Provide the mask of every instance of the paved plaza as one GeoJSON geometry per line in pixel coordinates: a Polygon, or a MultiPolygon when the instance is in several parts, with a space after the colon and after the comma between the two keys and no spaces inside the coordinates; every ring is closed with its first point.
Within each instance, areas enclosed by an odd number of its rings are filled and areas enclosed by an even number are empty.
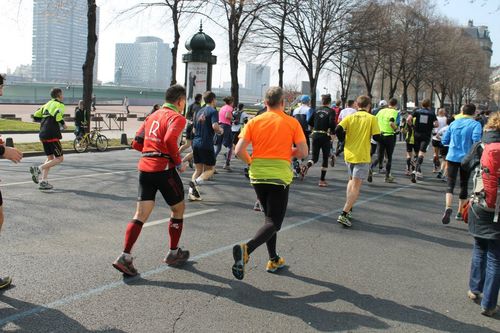
{"type": "MultiPolygon", "coordinates": [[[[252,254],[245,279],[239,282],[231,275],[232,245],[252,237],[263,221],[263,215],[252,210],[255,194],[243,175],[243,165],[236,159],[231,173],[220,171],[214,182],[202,187],[203,202],[188,203],[181,246],[191,251],[192,260],[182,269],[169,268],[162,263],[168,244],[167,223],[169,210],[161,197],[157,197],[158,205],[134,249],[135,265],[142,276],[126,280],[110,265],[121,251],[125,226],[134,213],[137,193],[137,162],[139,154],[131,150],[66,156],[63,164],[52,170],[49,179],[54,186],[52,191],[40,192],[30,179],[28,168],[32,163],[43,161],[43,157],[25,158],[19,166],[0,160],[1,190],[4,198],[5,222],[0,244],[0,274],[13,276],[13,287],[0,293],[0,330],[8,332],[310,332],[316,331],[351,332],[442,332],[487,333],[500,331],[499,317],[487,318],[480,315],[480,307],[466,299],[472,240],[464,223],[455,221],[444,227],[440,221],[444,203],[444,184],[433,177],[428,159],[423,163],[424,181],[413,185],[403,173],[403,145],[398,143],[393,166],[394,184],[385,184],[382,176],[375,176],[373,184],[364,184],[361,197],[354,209],[353,228],[345,229],[335,221],[345,199],[346,171],[342,161],[327,173],[328,188],[318,188],[319,167],[312,168],[303,182],[295,181],[292,185],[287,215],[278,239],[278,250],[289,266],[275,275],[265,272],[266,251],[264,246],[252,254]]],[[[187,186],[190,170],[182,178],[187,186]]]]}

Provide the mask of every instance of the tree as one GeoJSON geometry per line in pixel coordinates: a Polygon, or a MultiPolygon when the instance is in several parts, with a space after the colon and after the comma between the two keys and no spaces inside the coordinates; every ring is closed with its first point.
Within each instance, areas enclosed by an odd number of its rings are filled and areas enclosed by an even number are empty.
{"type": "Polygon", "coordinates": [[[330,60],[348,45],[348,36],[354,26],[348,21],[349,14],[356,5],[356,1],[340,0],[291,0],[289,14],[286,18],[288,28],[284,41],[284,53],[299,63],[305,70],[308,76],[311,96],[311,104],[314,109],[316,102],[316,91],[318,79],[321,72],[330,60]]]}
{"type": "Polygon", "coordinates": [[[171,50],[172,56],[172,65],[171,67],[172,73],[170,85],[173,85],[177,83],[176,75],[177,71],[177,57],[179,46],[180,36],[179,25],[180,27],[181,17],[185,14],[195,14],[206,1],[200,0],[164,0],[162,1],[149,3],[147,2],[143,2],[133,6],[131,8],[124,10],[121,14],[129,13],[133,15],[141,12],[149,8],[156,7],[162,7],[167,8],[170,13],[170,18],[172,22],[174,37],[173,42],[173,46],[171,50]]]}
{"type": "Polygon", "coordinates": [[[90,131],[90,121],[93,86],[93,74],[96,52],[97,35],[96,32],[96,0],[87,0],[88,6],[87,17],[88,21],[87,36],[87,46],[86,59],[84,65],[82,66],[83,76],[83,90],[84,112],[86,117],[87,126],[86,131],[90,131]]]}
{"type": "MultiPolygon", "coordinates": [[[[240,51],[246,42],[248,37],[252,32],[255,27],[254,25],[263,8],[268,4],[268,0],[256,0],[252,1],[238,0],[210,0],[216,11],[222,12],[225,17],[227,23],[227,27],[229,52],[229,59],[231,79],[231,95],[234,101],[234,106],[237,106],[239,102],[239,83],[238,72],[240,51]]],[[[216,18],[208,16],[212,21],[217,22],[216,18]]]]}
{"type": "Polygon", "coordinates": [[[350,52],[346,49],[340,51],[332,60],[333,72],[338,75],[341,87],[341,95],[342,107],[344,108],[348,98],[351,85],[351,82],[354,70],[354,65],[357,61],[356,57],[356,53],[350,52]]]}

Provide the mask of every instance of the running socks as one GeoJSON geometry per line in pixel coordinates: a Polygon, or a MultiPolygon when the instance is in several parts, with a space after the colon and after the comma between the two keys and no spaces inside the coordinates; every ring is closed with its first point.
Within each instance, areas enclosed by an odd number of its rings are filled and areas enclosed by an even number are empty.
{"type": "Polygon", "coordinates": [[[326,172],[328,171],[324,170],[321,170],[321,175],[320,180],[323,181],[325,180],[326,172]]]}
{"type": "Polygon", "coordinates": [[[178,248],[178,244],[182,233],[183,223],[183,219],[179,219],[171,218],[169,222],[169,238],[170,250],[174,250],[178,248]]]}
{"type": "Polygon", "coordinates": [[[201,185],[206,181],[200,177],[202,176],[199,176],[199,177],[195,179],[194,183],[197,185],[201,185]]]}
{"type": "Polygon", "coordinates": [[[126,230],[124,244],[124,248],[123,252],[126,253],[130,254],[133,246],[137,240],[141,231],[143,226],[143,222],[134,219],[129,222],[126,230]]]}
{"type": "Polygon", "coordinates": [[[406,160],[407,168],[408,171],[411,171],[411,158],[407,158],[406,160]]]}
{"type": "Polygon", "coordinates": [[[421,171],[421,166],[423,162],[424,158],[423,156],[419,156],[417,162],[416,171],[419,172],[421,171]]]}

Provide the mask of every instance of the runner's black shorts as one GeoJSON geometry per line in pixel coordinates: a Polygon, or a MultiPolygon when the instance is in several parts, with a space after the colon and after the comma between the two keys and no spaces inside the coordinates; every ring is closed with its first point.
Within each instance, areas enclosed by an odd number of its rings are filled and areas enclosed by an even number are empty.
{"type": "Polygon", "coordinates": [[[447,146],[442,145],[439,149],[439,154],[442,158],[446,158],[447,155],[449,150],[449,147],[447,146]]]}
{"type": "Polygon", "coordinates": [[[156,196],[157,191],[160,191],[164,199],[169,206],[173,206],[183,201],[184,199],[184,190],[182,182],[177,170],[175,168],[158,172],[148,172],[140,171],[139,176],[138,201],[154,201],[156,196]]]}
{"type": "Polygon", "coordinates": [[[442,145],[441,141],[432,139],[432,146],[437,148],[441,148],[442,146],[442,145]]]}
{"type": "Polygon", "coordinates": [[[3,205],[3,199],[1,191],[0,192],[0,207],[4,206],[3,205]]]}
{"type": "Polygon", "coordinates": [[[212,147],[207,149],[201,147],[197,147],[193,146],[192,148],[193,152],[193,160],[195,164],[203,164],[209,166],[215,166],[216,162],[215,153],[213,148],[212,147]]]}
{"type": "Polygon", "coordinates": [[[239,139],[239,135],[241,131],[236,131],[238,132],[233,131],[232,133],[233,137],[233,144],[236,145],[238,143],[239,139]]]}
{"type": "Polygon", "coordinates": [[[63,152],[62,147],[60,141],[48,142],[42,142],[45,154],[48,156],[50,155],[54,155],[55,157],[59,157],[63,156],[63,152]]]}
{"type": "Polygon", "coordinates": [[[426,152],[430,142],[430,137],[422,136],[417,136],[415,133],[414,140],[415,148],[422,152],[426,152]]]}

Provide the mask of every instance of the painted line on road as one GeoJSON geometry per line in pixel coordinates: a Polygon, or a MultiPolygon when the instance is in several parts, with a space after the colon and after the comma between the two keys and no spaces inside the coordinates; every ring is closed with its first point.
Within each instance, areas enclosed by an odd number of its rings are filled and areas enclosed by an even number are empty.
{"type": "MultiPolygon", "coordinates": [[[[184,219],[191,217],[193,217],[210,213],[218,211],[217,209],[207,209],[205,210],[184,214],[184,219]]],[[[161,224],[163,224],[170,221],[170,218],[166,218],[168,219],[164,219],[148,222],[146,222],[143,227],[144,228],[154,226],[161,224]]]]}
{"type": "MultiPolygon", "coordinates": [[[[168,271],[173,268],[163,265],[155,269],[147,271],[134,278],[128,278],[126,283],[123,281],[118,281],[106,284],[95,288],[89,289],[80,293],[68,296],[49,303],[44,304],[22,312],[0,319],[0,326],[28,317],[53,309],[86,299],[94,295],[97,295],[110,290],[127,285],[129,283],[141,278],[147,277],[168,271]]],[[[194,256],[189,260],[194,261],[203,259],[232,249],[234,245],[240,244],[247,241],[246,239],[194,256]]],[[[302,225],[307,224],[339,212],[343,209],[340,208],[321,214],[312,217],[287,226],[281,229],[282,232],[302,225]]],[[[358,202],[355,207],[384,197],[400,191],[413,185],[409,184],[386,192],[358,202]]]]}
{"type": "MultiPolygon", "coordinates": [[[[82,178],[91,178],[109,175],[119,174],[123,174],[133,172],[137,172],[137,170],[128,170],[124,171],[108,172],[102,173],[98,173],[83,175],[76,176],[62,177],[50,179],[51,182],[56,181],[66,180],[70,180],[82,178]]],[[[0,187],[4,187],[18,185],[30,184],[34,184],[33,181],[26,181],[22,182],[17,182],[4,184],[0,184],[0,187]]]]}

